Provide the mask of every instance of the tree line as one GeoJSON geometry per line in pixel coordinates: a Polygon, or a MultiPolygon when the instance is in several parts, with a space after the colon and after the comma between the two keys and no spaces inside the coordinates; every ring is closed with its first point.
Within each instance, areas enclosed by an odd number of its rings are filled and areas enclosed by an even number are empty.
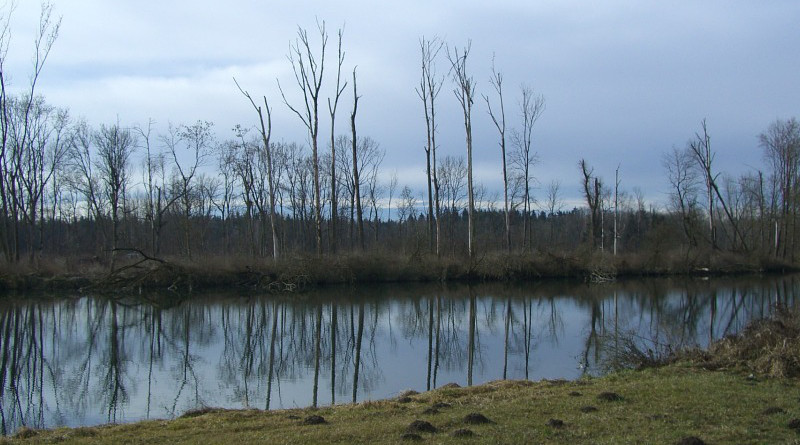
{"type": "Polygon", "coordinates": [[[675,250],[721,250],[752,253],[794,261],[800,208],[800,127],[795,118],[775,120],[758,138],[766,162],[764,167],[735,178],[718,170],[706,121],[685,147],[663,154],[662,165],[671,187],[667,207],[657,209],[645,202],[642,190],[624,191],[619,167],[610,186],[584,158],[577,163],[575,184],[581,184],[586,206],[565,209],[560,180],[545,185],[542,199],[534,198],[538,160],[532,133],[546,106],[545,98],[528,85],[521,85],[511,110],[502,73],[492,60],[488,94],[482,94],[486,115],[496,128],[504,185],[500,194],[474,181],[472,123],[476,115],[476,82],[468,67],[471,45],[451,46],[437,37],[420,39],[420,82],[414,89],[423,104],[426,189],[422,198],[395,175],[381,175],[385,153],[379,142],[358,132],[357,67],[345,73],[344,28],[337,29],[334,62],[326,61],[329,34],[323,21],[310,32],[299,27],[288,56],[296,84],[279,86],[281,104],[302,123],[308,134],[308,145],[274,140],[272,125],[273,106],[267,96],[255,96],[233,78],[257,125],[237,125],[229,137],[221,138],[210,121],[168,125],[167,131],[155,132],[155,122],[129,126],[116,122],[95,126],[46,101],[39,92],[38,79],[59,33],[61,20],[53,16],[53,5],[43,4],[29,84],[12,94],[5,68],[11,14],[4,15],[0,35],[0,190],[0,245],[5,263],[35,262],[49,256],[82,258],[114,266],[126,251],[155,257],[176,255],[191,260],[210,255],[239,255],[278,259],[285,255],[375,251],[473,258],[491,252],[603,251],[616,253],[675,250]],[[449,86],[463,113],[465,145],[464,156],[437,156],[437,105],[443,87],[449,86]],[[337,134],[336,114],[349,111],[350,128],[337,134]],[[320,121],[328,118],[330,134],[320,136],[320,121]]]}

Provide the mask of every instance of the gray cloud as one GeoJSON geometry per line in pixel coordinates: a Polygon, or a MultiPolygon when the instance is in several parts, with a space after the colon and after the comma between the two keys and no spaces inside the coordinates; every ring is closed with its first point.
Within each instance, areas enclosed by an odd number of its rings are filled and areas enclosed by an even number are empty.
{"type": "MultiPolygon", "coordinates": [[[[613,1],[590,4],[575,1],[503,2],[492,6],[459,2],[261,2],[253,0],[144,2],[87,0],[83,1],[56,0],[56,11],[65,21],[39,90],[52,101],[97,124],[118,119],[131,124],[153,118],[162,125],[203,119],[214,121],[222,138],[235,123],[252,124],[255,118],[230,79],[234,76],[255,95],[267,95],[275,109],[275,134],[278,139],[306,141],[302,127],[281,102],[275,79],[279,78],[293,101],[298,99],[286,55],[298,25],[312,29],[316,18],[325,19],[331,33],[345,23],[346,72],[358,64],[361,133],[377,139],[387,151],[385,167],[407,173],[399,180],[421,188],[424,130],[420,102],[414,91],[419,75],[418,38],[438,35],[461,47],[471,38],[473,46],[469,67],[476,80],[478,94],[491,94],[488,79],[492,56],[505,75],[509,121],[515,126],[518,86],[524,82],[546,96],[548,108],[535,129],[535,145],[542,161],[535,171],[543,184],[559,178],[566,194],[578,196],[577,160],[583,156],[610,182],[617,164],[621,165],[624,188],[641,187],[650,199],[662,199],[666,187],[660,163],[661,152],[684,145],[707,117],[720,168],[735,174],[762,163],[755,136],[777,117],[796,116],[800,95],[796,80],[800,67],[800,31],[796,25],[800,4],[793,2],[695,1],[660,2],[613,1]]],[[[17,87],[25,82],[39,6],[27,1],[15,11],[12,46],[7,64],[17,87]]],[[[498,186],[499,158],[495,135],[481,99],[474,108],[477,178],[492,187],[498,186]]],[[[448,80],[439,98],[441,154],[461,155],[463,151],[463,122],[448,80]]],[[[344,110],[337,128],[347,131],[344,110]]],[[[347,91],[342,106],[347,111],[351,95],[347,91]]],[[[438,71],[445,73],[448,65],[442,57],[438,71]]]]}

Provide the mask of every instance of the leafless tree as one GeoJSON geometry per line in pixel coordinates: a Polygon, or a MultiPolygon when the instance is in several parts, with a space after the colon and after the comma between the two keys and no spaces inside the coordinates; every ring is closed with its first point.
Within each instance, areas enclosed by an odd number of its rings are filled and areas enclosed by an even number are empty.
{"type": "Polygon", "coordinates": [[[213,123],[205,121],[198,121],[191,126],[183,125],[176,127],[170,124],[167,135],[161,135],[161,140],[168,150],[172,157],[174,170],[176,174],[177,185],[183,212],[184,252],[187,257],[191,258],[191,219],[193,208],[192,196],[195,183],[195,177],[200,167],[204,164],[214,145],[214,137],[211,130],[213,123]]]}
{"type": "Polygon", "coordinates": [[[555,236],[555,229],[553,219],[555,216],[556,212],[560,212],[563,206],[563,201],[561,197],[561,183],[557,180],[552,180],[548,186],[546,194],[546,204],[548,216],[550,220],[549,227],[549,240],[551,247],[554,242],[555,236]]]}
{"type": "Polygon", "coordinates": [[[46,2],[41,5],[39,24],[34,41],[33,65],[27,90],[21,97],[15,99],[8,95],[8,77],[5,64],[11,38],[10,25],[14,7],[13,2],[0,16],[0,178],[0,196],[2,200],[2,210],[0,232],[1,246],[7,261],[18,261],[20,252],[20,218],[30,220],[30,209],[37,206],[28,207],[27,211],[20,211],[20,206],[25,204],[21,196],[20,183],[23,174],[22,169],[30,170],[31,166],[21,161],[25,153],[35,153],[33,145],[41,135],[35,134],[34,119],[41,110],[42,99],[37,95],[38,82],[51,50],[59,34],[61,19],[53,17],[53,4],[46,2]],[[18,108],[15,124],[14,107],[18,108]],[[17,130],[11,129],[17,125],[17,130]],[[10,134],[14,130],[16,135],[10,134]]]}
{"type": "Polygon", "coordinates": [[[269,199],[269,212],[270,228],[272,239],[273,255],[273,259],[278,259],[280,255],[279,239],[277,231],[275,197],[276,193],[276,189],[274,177],[276,169],[274,168],[272,156],[272,148],[270,141],[272,131],[271,122],[271,111],[266,96],[263,96],[264,107],[257,105],[251,95],[241,87],[234,77],[234,80],[239,90],[249,101],[258,115],[259,123],[259,133],[261,137],[260,157],[264,162],[264,168],[266,175],[269,199]]]}
{"type": "Polygon", "coordinates": [[[136,147],[135,135],[128,129],[122,128],[119,123],[110,126],[102,125],[94,136],[97,147],[97,159],[96,166],[103,185],[103,192],[106,196],[110,205],[111,221],[112,225],[111,234],[111,259],[110,268],[114,269],[117,250],[119,246],[119,217],[130,180],[130,159],[136,147]]]}
{"type": "Polygon", "coordinates": [[[702,122],[702,135],[696,133],[694,139],[689,142],[688,147],[696,163],[696,167],[700,170],[705,180],[708,201],[709,225],[712,248],[717,248],[717,230],[714,218],[714,196],[719,201],[734,231],[734,246],[738,237],[744,250],[748,250],[746,241],[741,234],[736,220],[730,211],[722,195],[716,182],[719,174],[714,174],[712,165],[715,155],[711,148],[711,140],[707,130],[705,118],[702,122]]]}
{"type": "Polygon", "coordinates": [[[391,217],[392,201],[393,196],[398,184],[398,177],[396,169],[390,176],[388,188],[389,195],[388,198],[388,208],[387,221],[391,221],[391,217]]]}
{"type": "Polygon", "coordinates": [[[237,145],[235,141],[230,140],[220,144],[216,149],[217,164],[221,178],[221,198],[213,203],[219,212],[222,225],[222,245],[224,253],[229,253],[230,249],[230,237],[229,220],[231,216],[235,189],[237,185],[237,178],[235,169],[237,145]]]}
{"type": "MultiPolygon", "coordinates": [[[[337,181],[336,169],[335,118],[339,99],[347,85],[347,82],[341,83],[341,71],[345,55],[342,49],[343,28],[338,30],[338,57],[335,95],[332,102],[328,97],[328,104],[331,120],[330,145],[331,147],[331,179],[330,183],[331,187],[331,218],[330,225],[331,229],[330,238],[331,251],[336,253],[337,225],[338,212],[336,187],[337,181]]],[[[355,104],[351,120],[353,123],[353,132],[355,132],[354,122],[355,110],[355,104]]],[[[355,83],[355,68],[353,74],[355,83]]],[[[354,96],[355,94],[355,85],[354,86],[354,96]]],[[[353,138],[355,141],[355,134],[353,138]]]]}
{"type": "Polygon", "coordinates": [[[399,224],[402,226],[404,222],[414,216],[417,203],[417,199],[414,193],[410,187],[406,185],[403,188],[400,195],[400,204],[398,207],[399,224]]]}
{"type": "Polygon", "coordinates": [[[789,253],[794,253],[795,239],[798,211],[798,189],[800,185],[800,135],[800,124],[794,117],[787,120],[779,119],[770,124],[767,130],[759,135],[759,142],[764,151],[764,156],[770,167],[773,180],[777,187],[778,206],[779,210],[776,223],[778,227],[774,254],[786,258],[789,253]]]}
{"type": "Polygon", "coordinates": [[[559,180],[552,180],[548,186],[546,194],[546,202],[548,215],[552,216],[563,209],[563,200],[561,196],[561,184],[559,180]]]}
{"type": "Polygon", "coordinates": [[[474,223],[474,213],[475,209],[473,187],[472,148],[472,127],[471,112],[474,101],[475,85],[474,79],[468,74],[466,64],[471,48],[471,41],[461,51],[454,47],[452,51],[447,47],[447,56],[452,68],[451,72],[456,85],[454,93],[462,108],[464,119],[467,153],[467,184],[468,206],[468,253],[471,260],[475,257],[475,251],[473,243],[475,230],[474,223]]]}
{"type": "Polygon", "coordinates": [[[354,97],[353,108],[351,115],[352,147],[352,169],[355,201],[359,242],[360,247],[362,251],[365,249],[364,238],[363,213],[361,199],[358,154],[358,143],[356,125],[356,116],[359,97],[357,93],[356,70],[354,67],[353,74],[353,93],[354,97]]]}
{"type": "Polygon", "coordinates": [[[538,161],[538,155],[533,151],[532,142],[532,134],[534,126],[545,109],[545,101],[543,95],[535,95],[532,88],[522,84],[521,88],[520,115],[522,119],[522,130],[512,132],[512,138],[515,148],[513,159],[514,167],[522,178],[524,186],[523,209],[523,247],[528,248],[532,247],[531,225],[530,220],[532,195],[531,194],[531,187],[534,180],[532,169],[538,161]]]}
{"type": "Polygon", "coordinates": [[[498,131],[500,140],[499,144],[501,151],[502,168],[503,176],[504,209],[505,219],[505,234],[507,251],[511,253],[511,223],[508,194],[509,186],[507,168],[506,145],[506,127],[505,112],[503,92],[503,74],[497,71],[493,59],[492,68],[492,75],[490,78],[490,83],[497,93],[499,104],[499,108],[497,111],[493,110],[491,103],[487,95],[483,96],[487,106],[488,112],[494,124],[498,131]]]}
{"type": "Polygon", "coordinates": [[[316,236],[316,247],[318,256],[322,254],[322,212],[318,144],[319,122],[319,102],[324,70],[325,58],[325,53],[328,37],[324,21],[316,24],[320,37],[320,47],[318,56],[314,54],[307,30],[298,27],[298,37],[291,46],[288,58],[292,65],[295,80],[303,95],[303,102],[299,108],[290,104],[278,81],[278,85],[284,102],[290,110],[296,114],[308,130],[312,149],[312,161],[314,188],[314,216],[316,236]]]}
{"type": "Polygon", "coordinates": [[[440,248],[440,234],[441,230],[440,217],[439,185],[437,175],[436,150],[436,138],[435,101],[443,85],[444,77],[436,74],[435,61],[444,44],[438,37],[427,39],[423,37],[420,42],[422,69],[420,82],[415,91],[423,102],[426,127],[426,144],[424,148],[426,155],[426,166],[428,193],[428,231],[431,248],[435,245],[435,251],[439,256],[440,248]],[[433,226],[434,222],[436,226],[435,233],[435,242],[433,226]]]}
{"type": "Polygon", "coordinates": [[[587,162],[583,158],[579,162],[579,166],[581,170],[583,181],[582,180],[584,194],[590,214],[590,232],[589,236],[592,247],[597,247],[598,241],[602,243],[602,224],[601,220],[602,216],[603,185],[600,179],[594,176],[594,169],[588,166],[587,162]]]}
{"type": "Polygon", "coordinates": [[[697,190],[697,181],[696,172],[692,167],[691,153],[687,150],[674,149],[663,156],[662,162],[672,189],[670,196],[671,207],[680,214],[682,229],[691,246],[696,246],[697,242],[695,228],[696,224],[697,190]]]}

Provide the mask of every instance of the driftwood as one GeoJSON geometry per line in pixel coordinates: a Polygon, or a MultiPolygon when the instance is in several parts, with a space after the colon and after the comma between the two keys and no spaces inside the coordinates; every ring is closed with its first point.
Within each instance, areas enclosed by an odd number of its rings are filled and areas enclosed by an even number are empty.
{"type": "Polygon", "coordinates": [[[177,280],[168,288],[173,291],[182,278],[180,273],[176,274],[178,270],[178,266],[172,264],[163,259],[151,256],[141,250],[136,248],[125,247],[112,249],[112,253],[124,252],[130,254],[135,254],[137,259],[133,262],[111,270],[108,274],[95,280],[89,288],[112,289],[132,289],[142,285],[149,277],[158,272],[167,269],[169,273],[177,275],[177,280]]]}

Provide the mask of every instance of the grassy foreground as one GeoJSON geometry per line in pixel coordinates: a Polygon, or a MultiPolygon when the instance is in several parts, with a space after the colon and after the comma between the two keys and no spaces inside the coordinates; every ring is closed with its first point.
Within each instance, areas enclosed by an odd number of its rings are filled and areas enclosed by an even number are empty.
{"type": "Polygon", "coordinates": [[[148,421],[135,424],[41,431],[21,430],[14,439],[5,439],[9,443],[87,443],[91,444],[156,443],[210,444],[215,443],[349,443],[380,444],[422,440],[429,443],[608,443],[707,443],[714,444],[775,443],[800,443],[800,431],[792,421],[800,416],[800,385],[797,379],[762,379],[731,372],[709,371],[681,364],[638,371],[625,371],[601,378],[584,379],[573,382],[557,381],[525,382],[513,381],[495,382],[472,388],[444,388],[391,400],[339,406],[331,408],[273,411],[198,411],[171,421],[148,421]],[[428,422],[438,431],[426,432],[426,425],[411,426],[417,419],[428,422]],[[484,415],[490,423],[474,423],[482,419],[474,413],[484,415]],[[311,424],[316,418],[310,416],[321,416],[325,423],[311,424]],[[690,437],[698,438],[704,442],[689,442],[690,437]]]}

